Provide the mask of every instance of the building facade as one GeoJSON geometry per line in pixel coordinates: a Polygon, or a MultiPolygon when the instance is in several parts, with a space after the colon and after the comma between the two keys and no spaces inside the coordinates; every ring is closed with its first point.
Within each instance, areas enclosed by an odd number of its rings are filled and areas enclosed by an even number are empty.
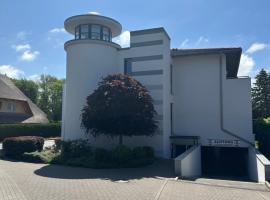
{"type": "MultiPolygon", "coordinates": [[[[164,28],[157,28],[133,31],[130,32],[130,48],[122,48],[117,44],[112,42],[112,38],[120,35],[122,29],[121,24],[113,19],[98,15],[87,14],[70,17],[65,22],[65,30],[74,35],[74,39],[65,43],[65,50],[67,54],[66,81],[64,96],[63,111],[62,138],[66,141],[86,137],[80,126],[81,120],[81,111],[86,102],[86,97],[93,92],[101,78],[110,74],[125,73],[130,75],[147,87],[154,100],[154,104],[157,114],[156,118],[160,124],[158,130],[154,137],[124,137],[124,143],[129,146],[148,145],[153,147],[157,156],[165,158],[174,158],[180,155],[192,146],[200,145],[201,158],[205,160],[201,170],[219,168],[209,161],[207,161],[207,157],[214,156],[217,162],[227,162],[217,160],[221,157],[224,158],[228,155],[237,155],[231,162],[243,159],[243,165],[247,165],[248,159],[248,148],[254,147],[254,136],[252,131],[251,86],[250,77],[237,77],[242,48],[187,49],[171,49],[170,44],[171,39],[164,28]]],[[[90,138],[90,142],[95,146],[110,148],[117,144],[119,140],[103,137],[90,138]]]]}
{"type": "Polygon", "coordinates": [[[40,109],[27,97],[21,92],[7,76],[3,75],[0,74],[0,124],[7,123],[49,123],[49,122],[45,113],[40,109]]]}

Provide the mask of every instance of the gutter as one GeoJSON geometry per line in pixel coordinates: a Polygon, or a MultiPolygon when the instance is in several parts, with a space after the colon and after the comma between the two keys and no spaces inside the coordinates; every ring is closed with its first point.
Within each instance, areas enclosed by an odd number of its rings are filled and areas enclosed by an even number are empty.
{"type": "Polygon", "coordinates": [[[220,71],[220,75],[219,73],[220,77],[220,119],[221,131],[222,131],[227,134],[242,141],[247,144],[253,147],[255,147],[255,143],[254,145],[253,143],[249,141],[244,138],[241,137],[235,133],[232,132],[228,130],[224,127],[223,106],[223,83],[222,68],[223,70],[222,61],[222,55],[221,53],[219,59],[220,71]]]}

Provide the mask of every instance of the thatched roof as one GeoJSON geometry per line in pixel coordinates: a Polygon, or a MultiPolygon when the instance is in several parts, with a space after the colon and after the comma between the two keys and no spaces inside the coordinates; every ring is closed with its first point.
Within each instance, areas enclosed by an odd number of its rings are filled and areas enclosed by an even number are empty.
{"type": "Polygon", "coordinates": [[[24,95],[24,93],[19,90],[15,85],[7,76],[3,75],[0,74],[0,99],[7,99],[21,101],[26,102],[29,107],[31,114],[27,114],[7,113],[0,113],[0,123],[47,123],[49,122],[45,113],[32,102],[29,98],[24,95]]]}

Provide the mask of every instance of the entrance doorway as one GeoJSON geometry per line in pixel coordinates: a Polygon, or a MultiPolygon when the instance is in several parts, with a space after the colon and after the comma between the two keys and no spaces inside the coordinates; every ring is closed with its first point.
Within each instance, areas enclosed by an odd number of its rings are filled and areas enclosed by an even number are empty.
{"type": "Polygon", "coordinates": [[[202,146],[201,149],[202,174],[206,176],[214,176],[227,177],[244,178],[248,176],[248,149],[246,148],[234,147],[210,147],[202,146]]]}

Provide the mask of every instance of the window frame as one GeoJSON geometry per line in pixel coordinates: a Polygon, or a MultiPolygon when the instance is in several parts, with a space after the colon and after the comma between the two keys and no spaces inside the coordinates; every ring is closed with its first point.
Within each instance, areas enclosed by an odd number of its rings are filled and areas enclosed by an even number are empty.
{"type": "Polygon", "coordinates": [[[112,36],[111,29],[108,27],[103,25],[97,24],[80,24],[75,27],[75,32],[74,36],[75,40],[83,40],[87,39],[94,40],[99,40],[108,42],[112,42],[112,36]],[[82,34],[83,34],[87,33],[86,31],[82,32],[82,26],[83,26],[86,25],[88,26],[88,32],[87,36],[86,38],[82,38],[82,34]],[[97,26],[99,29],[99,31],[97,31],[93,32],[93,26],[97,26]],[[106,34],[104,34],[104,30],[106,30],[106,34]],[[95,39],[94,37],[95,34],[95,39]],[[106,35],[106,39],[105,37],[106,35]]]}

